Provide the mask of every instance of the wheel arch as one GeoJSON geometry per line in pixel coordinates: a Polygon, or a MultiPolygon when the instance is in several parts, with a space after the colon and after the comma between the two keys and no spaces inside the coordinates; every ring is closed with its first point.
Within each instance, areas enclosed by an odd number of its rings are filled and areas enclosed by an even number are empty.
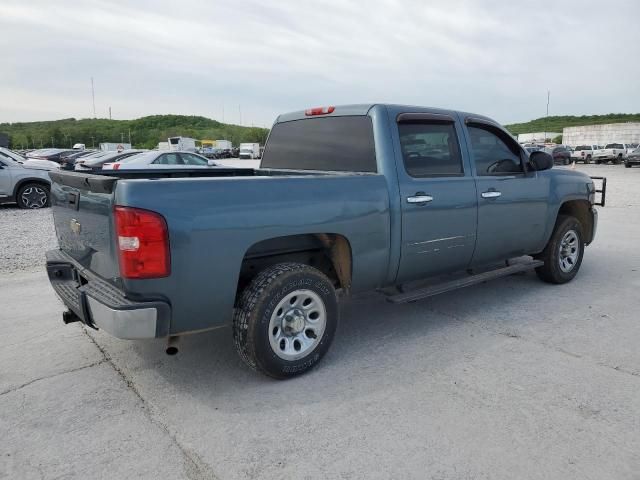
{"type": "Polygon", "coordinates": [[[19,191],[24,185],[32,183],[41,185],[46,187],[49,191],[51,187],[51,183],[42,178],[36,177],[25,177],[27,178],[22,178],[18,181],[16,183],[14,187],[13,194],[13,198],[16,199],[19,191]]]}
{"type": "Polygon", "coordinates": [[[249,247],[245,253],[242,261],[238,283],[238,293],[245,287],[258,272],[276,263],[292,262],[303,263],[316,268],[321,271],[333,282],[336,287],[347,291],[351,288],[352,272],[352,250],[350,241],[344,235],[335,233],[309,233],[283,236],[265,239],[255,243],[249,247]]]}
{"type": "Polygon", "coordinates": [[[593,230],[594,229],[593,218],[590,211],[591,207],[589,200],[579,199],[569,200],[562,203],[556,215],[556,223],[559,215],[566,215],[575,217],[584,228],[585,243],[588,244],[593,240],[593,230]]]}

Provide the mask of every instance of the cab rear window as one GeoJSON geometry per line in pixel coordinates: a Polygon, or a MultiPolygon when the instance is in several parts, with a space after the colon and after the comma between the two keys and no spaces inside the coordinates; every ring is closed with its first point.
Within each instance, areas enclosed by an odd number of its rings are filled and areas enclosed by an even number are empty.
{"type": "Polygon", "coordinates": [[[367,116],[343,116],[306,119],[277,123],[272,129],[264,150],[261,168],[333,171],[373,172],[377,171],[371,118],[367,116]]]}

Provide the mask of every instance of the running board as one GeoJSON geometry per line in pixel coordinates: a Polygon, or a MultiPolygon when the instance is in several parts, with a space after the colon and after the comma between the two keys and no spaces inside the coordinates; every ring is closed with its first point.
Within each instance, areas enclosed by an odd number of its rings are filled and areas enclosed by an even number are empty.
{"type": "Polygon", "coordinates": [[[542,266],[545,262],[538,260],[531,260],[526,262],[516,263],[509,266],[473,275],[433,286],[393,295],[386,298],[390,302],[396,304],[412,302],[454,290],[482,283],[491,280],[525,271],[542,266]]]}

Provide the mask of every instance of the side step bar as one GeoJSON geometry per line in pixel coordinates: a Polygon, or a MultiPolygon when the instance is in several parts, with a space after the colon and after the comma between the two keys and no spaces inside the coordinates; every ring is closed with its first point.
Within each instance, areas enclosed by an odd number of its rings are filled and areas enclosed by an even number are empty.
{"type": "Polygon", "coordinates": [[[447,292],[481,283],[498,278],[529,270],[543,265],[545,262],[538,260],[532,260],[525,262],[515,263],[509,266],[473,275],[459,279],[424,288],[392,295],[386,298],[390,302],[396,304],[412,302],[447,292]]]}

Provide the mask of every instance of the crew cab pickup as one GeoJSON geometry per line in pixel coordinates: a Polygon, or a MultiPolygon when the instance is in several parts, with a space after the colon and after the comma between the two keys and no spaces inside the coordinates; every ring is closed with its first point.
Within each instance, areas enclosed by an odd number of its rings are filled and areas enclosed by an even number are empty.
{"type": "Polygon", "coordinates": [[[51,196],[59,248],[47,253],[47,270],[52,286],[69,309],[62,315],[65,322],[79,321],[124,339],[167,338],[167,353],[176,353],[178,337],[231,324],[236,349],[247,365],[276,378],[286,378],[309,370],[326,354],[338,323],[338,297],[378,289],[393,303],[411,302],[457,288],[534,268],[543,281],[559,284],[572,280],[580,268],[585,247],[593,241],[597,226],[596,187],[591,177],[571,169],[554,169],[551,157],[543,152],[526,153],[503,127],[485,116],[441,109],[377,104],[315,108],[279,116],[271,129],[259,169],[215,167],[207,170],[121,170],[100,173],[53,172],[51,196]],[[438,278],[435,284],[423,286],[414,281],[438,278]]]}
{"type": "Polygon", "coordinates": [[[576,162],[581,161],[585,163],[585,164],[589,164],[594,156],[594,152],[602,147],[595,145],[579,145],[574,148],[571,154],[571,159],[576,162]]]}
{"type": "Polygon", "coordinates": [[[611,143],[602,148],[595,151],[593,155],[593,158],[596,164],[605,163],[611,161],[615,164],[619,164],[623,162],[627,155],[627,144],[621,143],[611,143]]]}

